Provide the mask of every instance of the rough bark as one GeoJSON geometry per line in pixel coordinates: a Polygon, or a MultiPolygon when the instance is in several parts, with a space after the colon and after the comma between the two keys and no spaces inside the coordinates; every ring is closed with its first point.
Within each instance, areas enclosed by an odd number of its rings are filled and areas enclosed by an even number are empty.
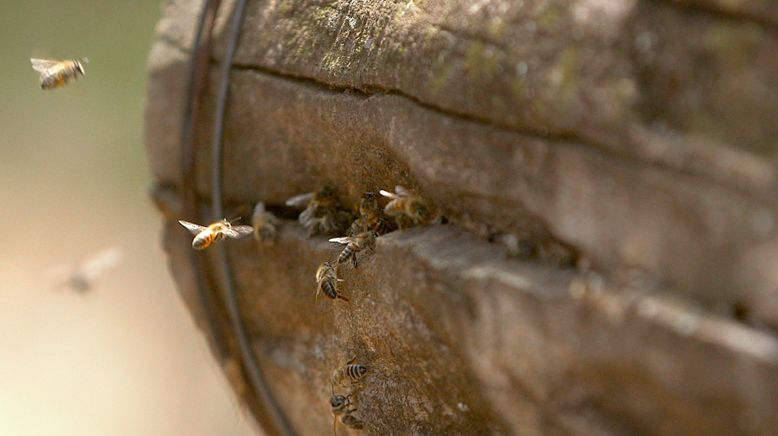
{"type": "MultiPolygon", "coordinates": [[[[415,189],[441,208],[451,224],[395,233],[379,238],[377,254],[344,277],[352,304],[313,303],[313,273],[318,263],[337,251],[319,238],[307,239],[295,223],[287,222],[276,248],[264,249],[248,240],[228,244],[247,322],[252,326],[258,356],[274,381],[274,389],[301,432],[318,434],[329,425],[327,376],[352,353],[374,368],[360,396],[360,414],[371,433],[433,432],[550,434],[633,433],[766,433],[775,427],[778,306],[776,149],[778,57],[777,8],[772,2],[686,1],[393,1],[281,0],[251,1],[231,79],[225,146],[225,196],[235,209],[260,200],[277,206],[290,196],[333,184],[346,204],[353,205],[361,193],[402,184],[415,189]],[[535,248],[527,258],[489,241],[509,234],[535,248]]],[[[152,48],[145,134],[159,203],[170,223],[178,219],[179,132],[188,54],[198,2],[168,1],[152,48]]],[[[171,223],[165,242],[185,298],[199,313],[186,272],[186,234],[171,223]]],[[[209,199],[209,122],[198,131],[198,192],[209,199]]],[[[222,55],[224,17],[220,17],[212,78],[222,55]]],[[[212,112],[212,90],[206,97],[206,113],[212,112]]]]}

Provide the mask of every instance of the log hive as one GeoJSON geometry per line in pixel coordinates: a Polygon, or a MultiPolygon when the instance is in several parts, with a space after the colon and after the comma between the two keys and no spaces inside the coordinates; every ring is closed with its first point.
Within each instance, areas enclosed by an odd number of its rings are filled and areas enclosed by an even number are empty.
{"type": "MultiPolygon", "coordinates": [[[[259,200],[285,217],[276,245],[267,248],[250,239],[226,241],[244,322],[272,392],[299,434],[331,433],[329,375],[353,355],[370,368],[356,399],[366,434],[771,434],[778,426],[778,185],[776,181],[778,107],[778,2],[709,0],[395,0],[250,0],[231,74],[224,140],[224,197],[229,211],[243,211],[259,200]],[[334,185],[343,204],[354,207],[362,193],[399,185],[413,189],[440,208],[447,222],[388,233],[378,239],[376,253],[342,272],[342,290],[351,303],[314,298],[316,267],[341,249],[321,236],[310,238],[283,206],[288,197],[334,185]]],[[[181,122],[192,43],[200,3],[192,0],[167,0],[150,55],[145,137],[154,183],[152,193],[165,218],[164,246],[181,293],[199,323],[204,317],[189,256],[191,237],[175,220],[203,222],[222,217],[181,217],[181,122]]],[[[203,114],[212,114],[232,2],[225,2],[217,19],[203,114]]],[[[210,202],[210,116],[197,125],[197,193],[203,204],[210,202]]],[[[237,392],[250,404],[252,395],[230,355],[220,357],[237,392]]]]}

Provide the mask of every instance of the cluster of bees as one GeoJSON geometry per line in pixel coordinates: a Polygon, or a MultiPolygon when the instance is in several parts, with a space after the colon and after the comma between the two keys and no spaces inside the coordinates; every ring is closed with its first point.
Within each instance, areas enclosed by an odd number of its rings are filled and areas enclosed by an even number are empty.
{"type": "Polygon", "coordinates": [[[357,430],[363,429],[364,425],[362,420],[353,414],[357,411],[354,398],[361,381],[366,375],[368,370],[367,366],[361,364],[355,363],[356,357],[352,357],[344,366],[334,371],[331,378],[331,389],[330,406],[333,417],[333,433],[336,434],[336,428],[338,417],[344,426],[357,430]],[[349,389],[346,393],[335,394],[335,387],[342,389],[349,389]]]}
{"type": "MultiPolygon", "coordinates": [[[[345,281],[338,276],[338,270],[341,266],[350,264],[355,270],[358,266],[360,256],[365,250],[375,252],[377,238],[391,231],[434,222],[439,219],[439,215],[429,203],[402,186],[396,186],[393,192],[380,190],[378,195],[370,191],[363,194],[355,211],[350,211],[343,207],[332,188],[325,187],[319,191],[295,196],[286,201],[286,206],[300,210],[297,221],[307,230],[309,237],[320,235],[333,236],[329,241],[345,246],[335,258],[322,262],[316,270],[315,279],[317,286],[314,301],[322,294],[333,300],[350,301],[339,290],[338,283],[345,281]],[[389,200],[383,208],[379,203],[379,195],[389,200]]],[[[181,220],[180,224],[195,235],[191,245],[195,250],[202,250],[225,238],[238,239],[253,233],[255,240],[264,245],[272,245],[276,239],[281,221],[260,202],[255,205],[250,225],[237,225],[225,219],[204,226],[181,220]]],[[[331,378],[332,394],[330,398],[330,407],[333,418],[333,432],[335,432],[338,420],[346,427],[357,430],[364,427],[363,421],[354,414],[357,410],[355,396],[357,387],[368,371],[365,365],[354,362],[353,358],[343,366],[335,370],[331,378]]]]}

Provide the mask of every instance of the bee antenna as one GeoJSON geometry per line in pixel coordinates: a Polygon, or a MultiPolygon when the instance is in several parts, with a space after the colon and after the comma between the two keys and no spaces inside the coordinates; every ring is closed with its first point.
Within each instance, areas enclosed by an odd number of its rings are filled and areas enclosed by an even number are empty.
{"type": "Polygon", "coordinates": [[[238,217],[234,218],[228,221],[231,225],[232,224],[239,221],[241,218],[242,217],[238,217]]]}

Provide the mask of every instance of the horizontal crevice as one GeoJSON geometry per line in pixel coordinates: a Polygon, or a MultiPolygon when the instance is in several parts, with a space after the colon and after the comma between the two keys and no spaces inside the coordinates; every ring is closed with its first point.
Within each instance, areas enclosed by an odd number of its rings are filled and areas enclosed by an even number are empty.
{"type": "Polygon", "coordinates": [[[749,24],[756,25],[771,33],[774,36],[778,36],[778,23],[762,16],[750,13],[746,11],[741,11],[720,7],[705,5],[698,1],[678,0],[650,0],[652,1],[670,6],[680,11],[684,11],[690,14],[694,14],[706,16],[719,20],[723,20],[733,22],[740,24],[749,24]]]}

